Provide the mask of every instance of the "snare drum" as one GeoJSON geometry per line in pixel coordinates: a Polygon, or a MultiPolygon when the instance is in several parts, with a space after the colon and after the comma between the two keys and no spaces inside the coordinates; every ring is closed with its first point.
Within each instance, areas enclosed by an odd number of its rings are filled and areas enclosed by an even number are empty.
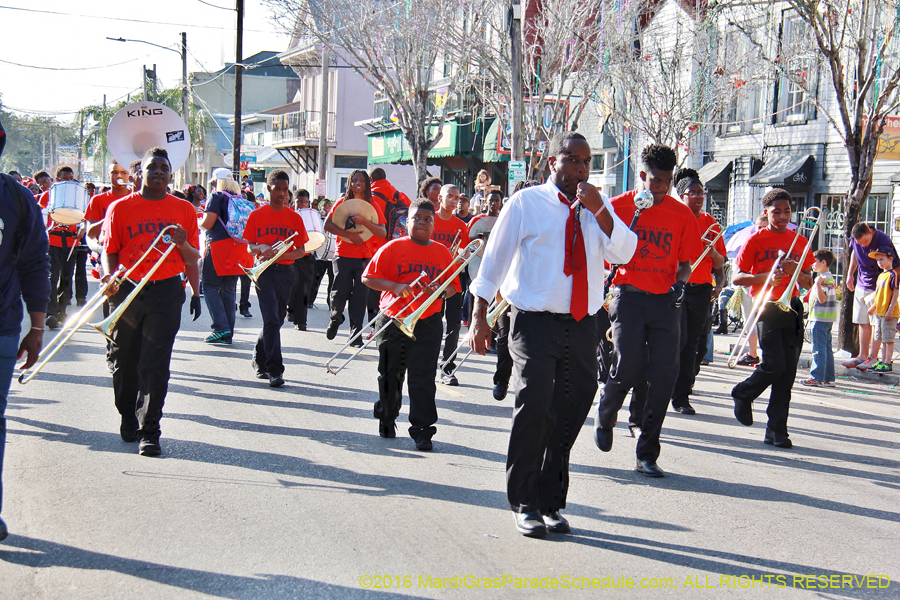
{"type": "Polygon", "coordinates": [[[317,212],[309,208],[297,209],[297,211],[303,219],[309,240],[304,247],[307,254],[314,252],[320,248],[325,243],[326,239],[321,218],[317,212]]]}
{"type": "Polygon", "coordinates": [[[62,225],[74,225],[82,222],[90,200],[90,195],[87,189],[75,181],[61,181],[53,184],[49,191],[49,198],[47,206],[48,216],[54,221],[62,225]]]}

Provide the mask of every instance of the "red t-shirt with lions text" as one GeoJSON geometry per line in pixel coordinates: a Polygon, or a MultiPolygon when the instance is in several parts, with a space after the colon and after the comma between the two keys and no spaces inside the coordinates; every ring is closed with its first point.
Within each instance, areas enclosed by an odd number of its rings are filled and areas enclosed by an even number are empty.
{"type": "Polygon", "coordinates": [[[448,249],[453,245],[454,241],[458,234],[459,248],[464,248],[469,244],[468,225],[453,214],[448,220],[442,219],[436,212],[435,217],[435,228],[431,239],[438,242],[448,249]]]}
{"type": "MultiPolygon", "coordinates": [[[[637,248],[630,262],[619,267],[613,280],[613,285],[631,285],[643,291],[655,294],[667,293],[675,282],[679,262],[696,260],[703,250],[696,218],[689,208],[668,194],[661,203],[642,212],[634,229],[638,239],[637,248]]],[[[635,212],[634,197],[638,191],[632,190],[610,200],[618,217],[630,225],[635,212]]]]}
{"type": "MultiPolygon", "coordinates": [[[[710,283],[715,286],[715,280],[712,273],[712,263],[711,250],[692,273],[688,282],[694,284],[703,284],[710,283]]],[[[715,225],[707,235],[707,239],[711,239],[715,237],[720,230],[721,226],[712,216],[705,212],[701,212],[696,219],[698,230],[701,235],[711,226],[715,225]]],[[[714,250],[724,257],[727,253],[726,247],[723,238],[724,236],[719,238],[714,246],[714,250]]],[[[701,240],[705,251],[706,244],[701,240]]]]}
{"type": "MultiPolygon", "coordinates": [[[[394,239],[381,247],[366,267],[363,276],[409,284],[416,280],[422,272],[428,273],[422,281],[433,282],[452,261],[449,250],[440,244],[433,242],[426,246],[420,245],[408,237],[394,239]]],[[[379,307],[382,311],[396,299],[396,294],[385,291],[380,296],[379,307]]],[[[438,299],[425,310],[420,318],[426,318],[439,312],[442,306],[442,300],[438,299]]],[[[407,316],[420,307],[427,298],[425,294],[408,309],[404,310],[401,316],[407,316]]],[[[401,301],[385,312],[390,316],[394,316],[409,303],[401,301]]],[[[459,294],[461,289],[457,276],[451,284],[459,294]]]]}
{"type": "MultiPolygon", "coordinates": [[[[187,242],[195,248],[199,248],[199,231],[195,209],[188,201],[169,195],[160,200],[150,201],[136,193],[112,203],[107,211],[105,229],[106,233],[105,250],[107,254],[118,254],[118,262],[128,268],[132,267],[150,246],[162,230],[169,225],[179,225],[187,231],[187,242]]],[[[149,280],[156,281],[171,278],[184,272],[184,263],[177,248],[168,255],[164,264],[159,267],[149,280]]],[[[130,279],[137,281],[145,276],[161,255],[153,251],[131,275],[130,279]]],[[[167,244],[161,242],[157,247],[164,252],[167,248],[167,244]]]]}
{"type": "MultiPolygon", "coordinates": [[[[309,240],[308,235],[302,217],[291,208],[287,206],[278,211],[273,210],[270,205],[266,204],[250,213],[244,231],[243,238],[254,244],[263,244],[272,246],[277,242],[282,242],[295,233],[298,234],[291,239],[294,249],[304,246],[309,240]]],[[[294,263],[294,258],[285,260],[278,260],[277,264],[289,265],[294,263]]]]}
{"type": "MultiPolygon", "coordinates": [[[[751,274],[758,274],[770,271],[778,255],[779,250],[787,252],[795,238],[795,231],[788,230],[783,233],[776,233],[767,228],[759,231],[752,235],[739,252],[736,262],[737,267],[740,271],[751,274]]],[[[807,239],[801,235],[796,235],[796,240],[789,256],[785,256],[784,260],[800,263],[800,256],[807,244],[807,239]]],[[[781,297],[786,289],[789,282],[789,277],[785,277],[779,285],[773,289],[770,299],[777,299],[781,297]]],[[[801,265],[801,270],[806,270],[814,264],[815,260],[811,252],[807,252],[803,258],[801,265]]],[[[763,284],[751,285],[751,296],[755,297],[761,291],[763,284]]],[[[791,297],[799,296],[799,291],[796,284],[791,297]]]]}

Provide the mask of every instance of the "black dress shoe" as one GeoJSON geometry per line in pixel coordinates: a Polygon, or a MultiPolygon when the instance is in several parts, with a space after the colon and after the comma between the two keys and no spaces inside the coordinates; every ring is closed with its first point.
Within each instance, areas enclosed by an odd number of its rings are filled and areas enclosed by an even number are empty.
{"type": "Polygon", "coordinates": [[[269,378],[269,387],[278,388],[284,385],[284,379],[279,375],[271,375],[269,378]]]}
{"type": "Polygon", "coordinates": [[[681,414],[686,415],[695,415],[696,413],[695,409],[688,403],[681,406],[674,406],[675,411],[681,414]]]}
{"type": "Polygon", "coordinates": [[[333,340],[336,336],[338,330],[340,326],[344,321],[344,315],[339,315],[339,320],[335,319],[332,317],[326,330],[326,339],[333,340]]]}
{"type": "Polygon", "coordinates": [[[569,533],[571,530],[570,526],[567,520],[556,510],[542,515],[547,530],[552,533],[569,533]]]}
{"type": "Polygon", "coordinates": [[[430,438],[424,438],[415,441],[416,448],[420,451],[432,451],[433,447],[433,444],[430,438]]]}
{"type": "Polygon", "coordinates": [[[138,425],[136,417],[128,417],[124,416],[121,418],[120,431],[120,435],[123,441],[131,443],[138,440],[137,431],[138,433],[138,425]]]}
{"type": "Polygon", "coordinates": [[[0,541],[1,541],[5,540],[8,536],[8,529],[4,521],[0,517],[0,541]]]}
{"type": "Polygon", "coordinates": [[[753,423],[752,406],[752,402],[748,402],[740,399],[734,396],[734,391],[732,391],[732,396],[734,400],[734,414],[737,420],[742,424],[746,426],[751,426],[753,423]]]}
{"type": "Polygon", "coordinates": [[[301,331],[307,331],[307,325],[295,324],[295,329],[301,331]]]}
{"type": "Polygon", "coordinates": [[[387,438],[396,438],[396,423],[393,421],[387,421],[379,420],[379,433],[380,437],[387,438]]]}
{"type": "Polygon", "coordinates": [[[539,511],[533,511],[524,513],[514,513],[517,531],[527,537],[542,538],[547,536],[547,528],[543,519],[539,511]]]}
{"type": "Polygon", "coordinates": [[[159,456],[161,453],[161,447],[159,441],[159,434],[154,435],[143,435],[140,440],[139,449],[140,456],[159,456]]]}
{"type": "Polygon", "coordinates": [[[635,470],[646,476],[656,478],[661,478],[665,476],[664,471],[654,462],[637,459],[635,470]]]}
{"type": "Polygon", "coordinates": [[[496,384],[493,389],[493,395],[494,399],[498,401],[502,401],[506,396],[508,392],[508,385],[496,384]]]}
{"type": "Polygon", "coordinates": [[[253,315],[248,311],[250,310],[245,308],[245,309],[240,310],[240,313],[242,317],[247,318],[252,318],[253,315]]]}
{"type": "Polygon", "coordinates": [[[598,425],[594,430],[594,439],[595,443],[600,450],[604,452],[610,452],[613,444],[613,429],[604,429],[598,425]]]}
{"type": "Polygon", "coordinates": [[[764,443],[768,445],[773,445],[776,447],[788,449],[788,448],[792,448],[792,442],[788,435],[789,434],[775,432],[767,428],[764,439],[764,443]]]}
{"type": "Polygon", "coordinates": [[[269,378],[269,376],[267,372],[263,371],[257,371],[255,375],[257,379],[261,379],[264,380],[269,378]]]}

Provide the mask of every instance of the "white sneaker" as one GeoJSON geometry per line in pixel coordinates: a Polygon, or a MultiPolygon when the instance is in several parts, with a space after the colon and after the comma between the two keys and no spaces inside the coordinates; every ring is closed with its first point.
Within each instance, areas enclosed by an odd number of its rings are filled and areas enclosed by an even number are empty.
{"type": "Polygon", "coordinates": [[[834,381],[827,381],[822,384],[826,387],[835,388],[836,386],[836,382],[834,381]]]}
{"type": "Polygon", "coordinates": [[[857,365],[856,368],[863,371],[867,370],[874,366],[878,362],[875,357],[868,357],[865,361],[857,365]]]}

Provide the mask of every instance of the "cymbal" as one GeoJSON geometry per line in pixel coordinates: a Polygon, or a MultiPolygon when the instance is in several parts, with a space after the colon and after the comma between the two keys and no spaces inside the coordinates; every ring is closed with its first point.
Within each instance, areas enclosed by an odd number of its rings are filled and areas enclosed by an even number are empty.
{"type": "Polygon", "coordinates": [[[358,233],[363,241],[367,240],[372,236],[372,232],[365,228],[354,224],[350,217],[357,216],[362,216],[376,225],[379,221],[376,209],[369,203],[361,199],[344,199],[339,205],[335,207],[332,216],[332,223],[345,231],[358,233]]]}

